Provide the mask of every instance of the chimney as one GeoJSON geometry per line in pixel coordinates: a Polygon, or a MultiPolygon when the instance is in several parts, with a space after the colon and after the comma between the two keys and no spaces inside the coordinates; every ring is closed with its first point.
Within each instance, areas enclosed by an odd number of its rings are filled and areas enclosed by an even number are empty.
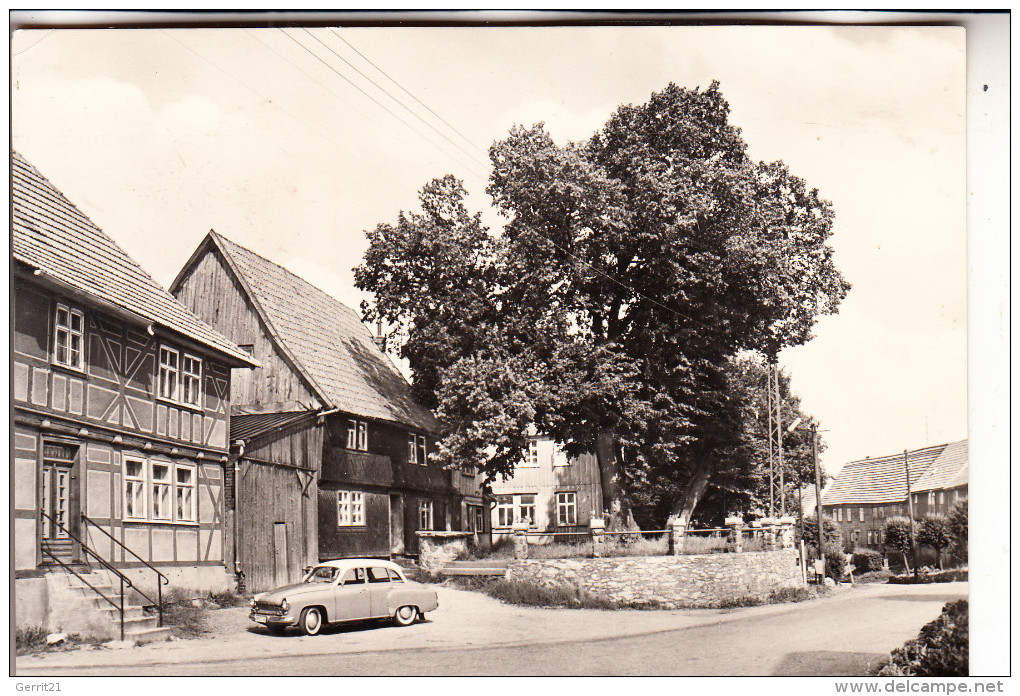
{"type": "Polygon", "coordinates": [[[381,351],[385,352],[385,338],[382,334],[382,322],[377,320],[376,334],[373,338],[373,340],[377,346],[381,351]]]}

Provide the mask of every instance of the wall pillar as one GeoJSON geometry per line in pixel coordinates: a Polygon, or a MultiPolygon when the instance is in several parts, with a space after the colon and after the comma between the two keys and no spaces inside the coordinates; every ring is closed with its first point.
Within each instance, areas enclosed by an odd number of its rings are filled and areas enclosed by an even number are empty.
{"type": "Polygon", "coordinates": [[[728,552],[738,553],[742,552],[743,541],[744,523],[743,518],[739,516],[727,517],[724,524],[730,529],[727,547],[728,552]]]}
{"type": "Polygon", "coordinates": [[[512,532],[514,544],[514,555],[515,559],[528,559],[528,543],[526,534],[529,528],[530,524],[528,520],[521,520],[519,519],[514,521],[512,528],[512,532]]]}
{"type": "Polygon", "coordinates": [[[776,549],[776,528],[777,522],[773,517],[759,519],[762,528],[763,544],[765,550],[772,551],[776,549]]]}
{"type": "Polygon", "coordinates": [[[598,517],[592,517],[589,522],[589,527],[592,540],[592,553],[593,557],[598,558],[602,557],[604,552],[604,540],[605,522],[604,518],[598,517]]]}
{"type": "Polygon", "coordinates": [[[780,527],[779,535],[780,547],[784,549],[794,548],[794,526],[796,521],[793,517],[785,516],[778,519],[780,527]]]}
{"type": "Polygon", "coordinates": [[[670,545],[669,551],[671,555],[677,556],[683,554],[684,538],[686,530],[686,525],[681,518],[671,517],[668,522],[670,533],[669,541],[670,545]]]}

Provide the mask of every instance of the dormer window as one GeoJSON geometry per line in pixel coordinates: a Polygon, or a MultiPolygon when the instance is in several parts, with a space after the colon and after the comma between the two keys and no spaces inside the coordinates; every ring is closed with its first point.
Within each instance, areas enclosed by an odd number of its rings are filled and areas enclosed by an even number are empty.
{"type": "Polygon", "coordinates": [[[66,305],[58,303],[56,313],[54,351],[54,363],[78,370],[83,370],[84,324],[83,313],[66,305]]]}

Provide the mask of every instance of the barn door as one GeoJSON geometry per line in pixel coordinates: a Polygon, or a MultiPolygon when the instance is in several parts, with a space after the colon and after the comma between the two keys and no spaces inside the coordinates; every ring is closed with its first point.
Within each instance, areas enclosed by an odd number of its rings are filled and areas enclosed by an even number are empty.
{"type": "Polygon", "coordinates": [[[390,494],[390,552],[393,556],[405,553],[404,534],[404,520],[403,499],[401,495],[397,494],[390,494]]]}
{"type": "Polygon", "coordinates": [[[276,522],[274,525],[274,574],[275,586],[279,587],[289,583],[289,563],[287,545],[287,531],[285,522],[276,522]]]}

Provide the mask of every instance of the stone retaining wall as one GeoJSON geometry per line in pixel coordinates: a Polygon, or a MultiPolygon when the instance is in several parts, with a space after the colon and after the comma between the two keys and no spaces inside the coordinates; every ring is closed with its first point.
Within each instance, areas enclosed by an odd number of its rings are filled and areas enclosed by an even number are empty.
{"type": "Polygon", "coordinates": [[[511,560],[508,564],[506,579],[532,582],[549,586],[568,584],[585,590],[594,595],[623,603],[656,603],[668,608],[717,606],[731,601],[753,597],[763,599],[775,590],[805,586],[798,563],[798,551],[791,549],[775,551],[694,555],[571,559],[529,559],[511,560]]]}

